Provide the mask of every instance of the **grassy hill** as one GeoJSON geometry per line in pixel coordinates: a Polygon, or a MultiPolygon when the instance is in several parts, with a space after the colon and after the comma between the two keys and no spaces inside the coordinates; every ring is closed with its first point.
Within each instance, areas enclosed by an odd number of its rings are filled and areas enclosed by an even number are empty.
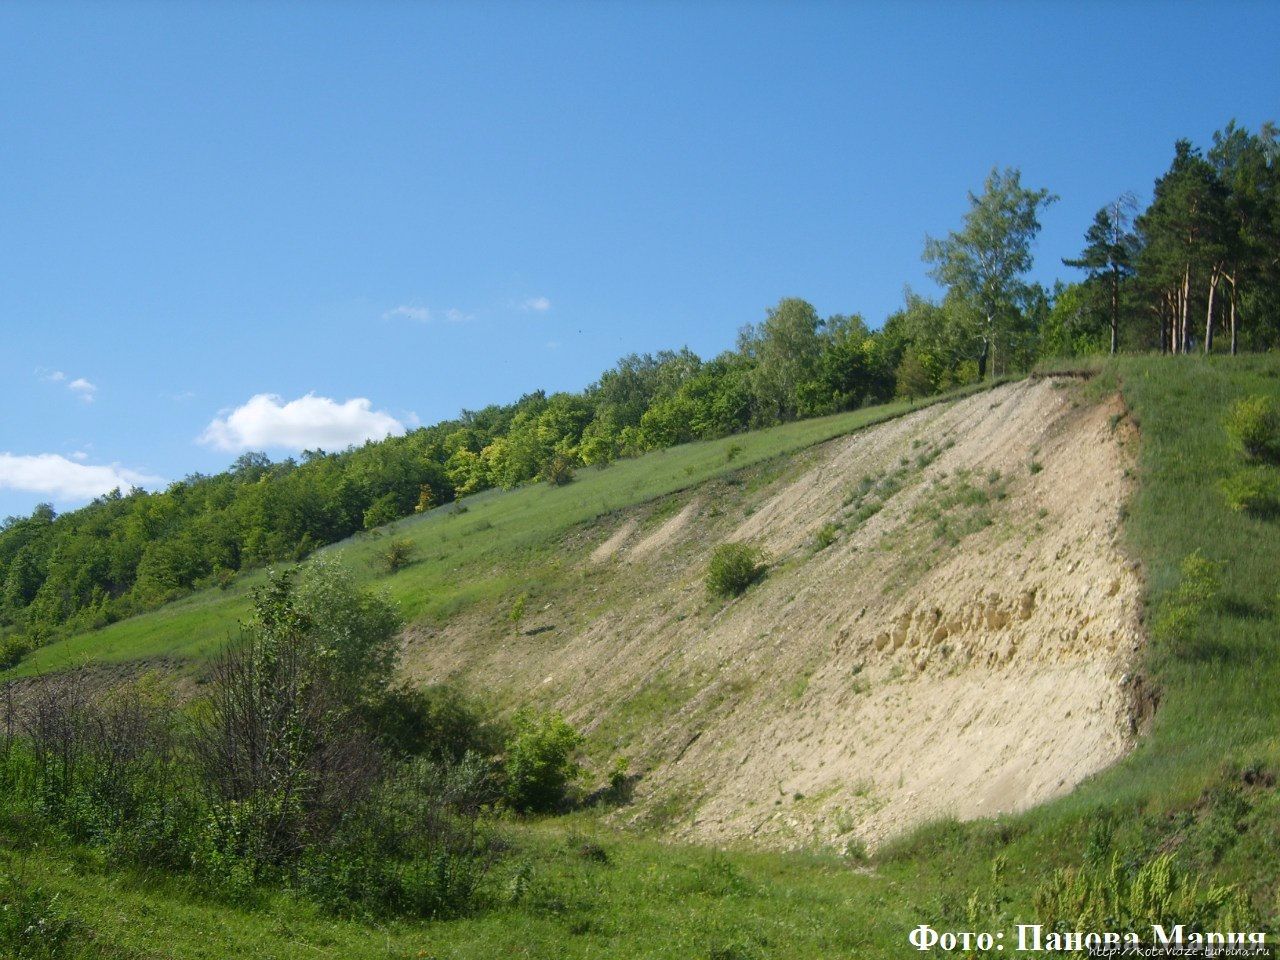
{"type": "MultiPolygon", "coordinates": [[[[549,548],[575,525],[767,460],[779,457],[921,408],[926,402],[914,401],[877,406],[710,441],[686,444],[601,468],[582,468],[572,484],[560,488],[538,483],[510,491],[492,490],[359,535],[320,552],[337,557],[371,586],[387,588],[408,620],[441,620],[479,599],[499,597],[517,582],[516,569],[547,562],[549,548]],[[392,538],[412,541],[417,562],[393,574],[387,574],[378,560],[392,538]]],[[[194,594],[154,611],[42,647],[0,679],[28,676],[93,663],[113,663],[160,658],[178,662],[204,659],[224,644],[248,609],[249,591],[266,576],[261,571],[239,577],[227,590],[212,589],[194,594]]],[[[972,392],[972,387],[932,401],[937,402],[972,392]]]]}
{"type": "MultiPolygon", "coordinates": [[[[1127,358],[1095,365],[1092,378],[1071,388],[1072,403],[1102,403],[1118,390],[1139,433],[1134,491],[1124,511],[1124,543],[1144,574],[1146,623],[1155,626],[1139,667],[1155,710],[1133,752],[1065,796],[1020,814],[923,826],[878,849],[870,861],[823,854],[784,854],[673,845],[605,825],[594,812],[502,826],[515,850],[489,877],[488,907],[463,919],[424,924],[341,921],[281,895],[264,894],[257,906],[219,904],[185,882],[114,869],[93,852],[69,843],[10,850],[1,871],[17,878],[0,896],[73,931],[55,955],[117,957],[721,957],[908,956],[907,932],[923,921],[942,929],[1011,930],[1071,901],[1071,891],[1105,889],[1113,862],[1129,872],[1168,856],[1174,876],[1199,880],[1198,893],[1173,881],[1172,898],[1202,899],[1214,882],[1233,885],[1248,903],[1250,921],[1276,932],[1280,906],[1280,573],[1280,525],[1274,517],[1232,510],[1221,486],[1242,464],[1222,424],[1233,402],[1254,394],[1280,397],[1280,356],[1234,358],[1127,358]]],[[[333,549],[371,582],[381,582],[419,623],[445,625],[470,608],[517,595],[534,569],[551,580],[558,576],[558,544],[594,518],[806,447],[905,411],[898,407],[865,411],[667,451],[600,471],[583,471],[568,488],[535,487],[466,500],[466,513],[447,508],[333,549]],[[413,539],[420,560],[392,576],[376,572],[376,561],[390,537],[413,539]]],[[[88,659],[199,658],[221,643],[245,609],[247,581],[41,650],[16,673],[64,668],[88,659]]],[[[22,836],[13,824],[0,824],[5,836],[22,836]]]]}

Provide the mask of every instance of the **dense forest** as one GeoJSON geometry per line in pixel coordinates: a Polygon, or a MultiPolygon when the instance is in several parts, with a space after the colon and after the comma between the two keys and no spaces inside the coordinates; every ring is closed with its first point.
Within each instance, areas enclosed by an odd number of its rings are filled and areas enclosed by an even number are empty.
{"type": "Polygon", "coordinates": [[[1056,198],[1046,190],[1023,187],[1018,170],[993,170],[956,232],[925,241],[924,257],[945,295],[936,301],[907,290],[904,306],[875,331],[857,314],[822,317],[803,299],[786,298],[740,332],[735,348],[706,361],[686,349],[625,357],[581,393],[531,393],[508,405],[494,405],[400,436],[339,452],[305,451],[300,458],[273,462],[261,453],[244,454],[224,474],[189,476],[161,492],[117,491],[60,516],[47,504],[0,524],[0,666],[61,632],[104,625],[203,586],[228,583],[238,570],[302,558],[322,545],[487,488],[571,480],[573,470],[677,444],[904,397],[924,396],[980,379],[1027,369],[1042,357],[1134,350],[1178,353],[1276,349],[1280,344],[1280,144],[1274,124],[1253,133],[1232,122],[1215,134],[1207,152],[1181,140],[1144,210],[1129,193],[1102,207],[1085,234],[1080,255],[1064,262],[1081,279],[1048,289],[1027,280],[1042,210],[1056,198]]]}

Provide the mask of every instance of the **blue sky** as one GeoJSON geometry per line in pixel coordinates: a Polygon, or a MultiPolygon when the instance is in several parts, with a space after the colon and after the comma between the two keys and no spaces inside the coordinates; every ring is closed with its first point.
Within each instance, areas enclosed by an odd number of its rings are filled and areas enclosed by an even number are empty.
{"type": "Polygon", "coordinates": [[[282,456],[312,436],[332,439],[429,422],[537,388],[578,390],[623,353],[687,345],[706,356],[731,346],[736,329],[783,296],[805,296],[824,314],[858,311],[876,326],[900,303],[904,283],[929,291],[920,255],[924,235],[952,230],[992,164],[1020,166],[1026,182],[1062,196],[1045,217],[1035,276],[1050,284],[1100,205],[1127,188],[1146,196],[1181,135],[1203,143],[1232,116],[1251,128],[1280,114],[1280,7],[1273,4],[471,3],[8,3],[0,11],[0,516],[25,512],[42,499],[73,507],[111,477],[155,483],[224,468],[245,444],[282,456]]]}

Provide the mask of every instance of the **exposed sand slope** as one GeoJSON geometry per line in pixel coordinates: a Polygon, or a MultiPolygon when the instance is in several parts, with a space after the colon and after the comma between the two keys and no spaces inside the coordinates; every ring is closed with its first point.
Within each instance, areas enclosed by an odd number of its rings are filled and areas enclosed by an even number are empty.
{"type": "Polygon", "coordinates": [[[591,556],[592,561],[599,563],[613,558],[636,530],[638,525],[635,519],[631,519],[621,525],[603,542],[592,551],[591,556]]]}
{"type": "Polygon", "coordinates": [[[643,775],[621,818],[658,824],[676,835],[715,841],[753,840],[775,846],[877,842],[905,826],[943,815],[974,817],[1022,808],[1057,795],[1123,755],[1133,741],[1138,685],[1128,674],[1141,641],[1138,575],[1117,547],[1129,458],[1119,406],[1076,406],[1072,387],[1041,381],[1011,385],[943,407],[932,407],[816,449],[798,459],[791,472],[757,488],[725,486],[689,492],[684,507],[654,532],[638,538],[638,516],[616,518],[592,539],[565,545],[568,560],[581,566],[576,586],[553,595],[532,622],[516,633],[496,615],[463,617],[438,633],[411,638],[406,654],[411,674],[427,680],[450,677],[484,689],[539,694],[592,734],[601,754],[622,752],[643,775]],[[769,577],[730,604],[708,602],[701,580],[710,551],[726,539],[751,540],[773,560],[769,577]],[[825,523],[840,525],[835,542],[819,551],[813,539],[825,523]]]}
{"type": "Polygon", "coordinates": [[[640,561],[658,553],[675,542],[698,512],[698,504],[696,500],[684,506],[679,512],[664,523],[655,531],[633,546],[627,553],[626,558],[632,562],[640,561]]]}

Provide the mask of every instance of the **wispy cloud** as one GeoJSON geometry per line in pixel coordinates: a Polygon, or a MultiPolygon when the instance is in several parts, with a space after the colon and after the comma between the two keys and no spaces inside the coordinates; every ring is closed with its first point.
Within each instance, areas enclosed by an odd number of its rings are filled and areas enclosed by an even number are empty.
{"type": "Polygon", "coordinates": [[[62,501],[86,500],[109,492],[116,488],[126,491],[135,486],[155,488],[165,485],[165,479],[117,465],[92,465],[71,460],[57,454],[15,455],[10,453],[0,453],[0,487],[47,496],[62,501]]]}
{"type": "Polygon", "coordinates": [[[42,381],[53,383],[65,383],[66,387],[76,396],[86,403],[92,403],[96,395],[97,385],[82,376],[68,381],[68,376],[64,371],[50,368],[37,367],[35,373],[42,381]]]}
{"type": "Polygon", "coordinates": [[[450,308],[438,310],[427,307],[408,304],[403,304],[384,312],[382,316],[384,320],[392,320],[405,319],[419,323],[428,323],[440,320],[451,323],[459,323],[471,321],[475,315],[457,308],[450,308]]]}
{"type": "Polygon", "coordinates": [[[422,323],[428,323],[432,318],[432,314],[429,308],[409,305],[401,305],[383,313],[383,320],[402,319],[407,319],[422,323]]]}
{"type": "Polygon", "coordinates": [[[82,400],[87,403],[92,403],[95,398],[97,386],[85,378],[78,378],[68,383],[68,389],[78,396],[82,400]]]}
{"type": "Polygon", "coordinates": [[[542,313],[549,311],[552,306],[551,302],[546,296],[536,296],[528,298],[521,303],[521,309],[526,311],[542,313]]]}
{"type": "Polygon", "coordinates": [[[342,449],[352,444],[404,433],[406,428],[402,422],[384,411],[374,410],[368,398],[353,398],[341,403],[329,398],[309,394],[287,402],[276,394],[258,394],[244,404],[215,418],[200,436],[200,442],[225,451],[278,448],[300,451],[307,449],[342,449]]]}

